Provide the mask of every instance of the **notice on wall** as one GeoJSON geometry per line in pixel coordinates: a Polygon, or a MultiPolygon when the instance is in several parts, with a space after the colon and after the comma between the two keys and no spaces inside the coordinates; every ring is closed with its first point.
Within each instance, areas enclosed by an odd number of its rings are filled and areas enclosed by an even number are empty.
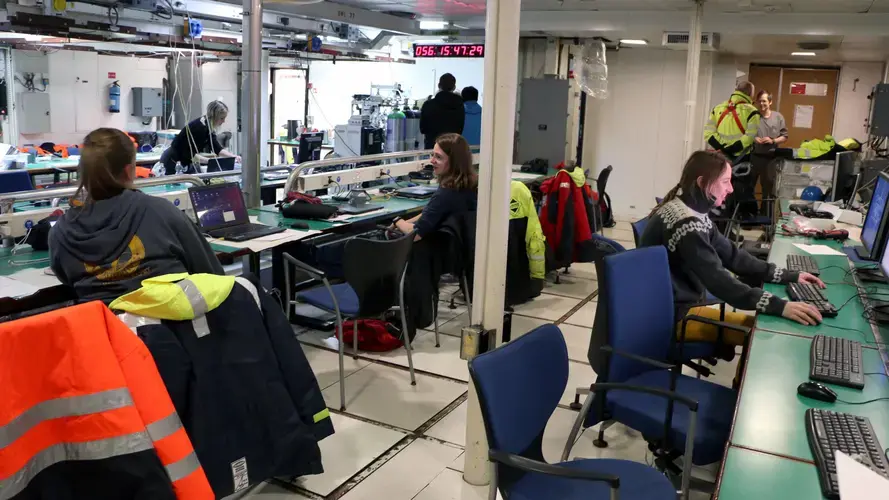
{"type": "Polygon", "coordinates": [[[827,96],[828,90],[828,85],[824,83],[800,82],[792,82],[790,85],[790,94],[795,95],[803,95],[817,97],[822,97],[827,96]]]}
{"type": "Polygon", "coordinates": [[[794,111],[793,128],[812,128],[814,113],[814,106],[810,105],[796,105],[794,111]]]}

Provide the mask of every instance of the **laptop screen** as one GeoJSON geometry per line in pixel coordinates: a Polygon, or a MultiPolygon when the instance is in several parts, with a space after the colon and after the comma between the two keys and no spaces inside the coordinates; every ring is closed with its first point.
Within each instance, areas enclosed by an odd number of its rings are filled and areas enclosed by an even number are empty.
{"type": "Polygon", "coordinates": [[[227,183],[209,187],[190,190],[190,194],[192,205],[200,226],[206,230],[211,230],[216,228],[239,224],[247,224],[249,220],[240,187],[237,183],[227,183]]]}

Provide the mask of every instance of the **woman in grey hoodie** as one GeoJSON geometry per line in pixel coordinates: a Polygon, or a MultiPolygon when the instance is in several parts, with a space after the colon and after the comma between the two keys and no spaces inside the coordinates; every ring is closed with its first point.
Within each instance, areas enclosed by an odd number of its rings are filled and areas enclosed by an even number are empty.
{"type": "Polygon", "coordinates": [[[78,172],[79,182],[77,191],[70,202],[71,207],[49,232],[51,268],[60,281],[73,287],[80,300],[102,300],[108,302],[141,286],[141,282],[148,278],[173,273],[204,273],[223,274],[222,267],[208,243],[187,216],[165,199],[150,196],[132,187],[135,176],[135,148],[129,136],[117,129],[101,128],[90,133],[84,140],[78,172]]]}

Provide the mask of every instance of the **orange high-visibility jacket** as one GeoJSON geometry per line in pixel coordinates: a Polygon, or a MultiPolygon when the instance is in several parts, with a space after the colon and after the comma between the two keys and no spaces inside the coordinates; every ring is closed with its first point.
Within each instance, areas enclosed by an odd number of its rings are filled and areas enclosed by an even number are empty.
{"type": "Polygon", "coordinates": [[[91,302],[15,321],[0,324],[0,500],[19,496],[49,498],[90,498],[213,499],[214,495],[149,352],[140,339],[101,302],[91,302]]]}

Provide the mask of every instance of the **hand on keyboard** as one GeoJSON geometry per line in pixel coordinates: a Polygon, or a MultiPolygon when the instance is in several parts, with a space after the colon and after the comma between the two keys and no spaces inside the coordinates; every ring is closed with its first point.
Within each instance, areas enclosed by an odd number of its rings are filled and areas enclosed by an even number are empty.
{"type": "Polygon", "coordinates": [[[827,288],[823,281],[816,276],[807,272],[802,272],[799,274],[798,283],[807,283],[815,285],[822,289],[827,288]]]}
{"type": "Polygon", "coordinates": [[[783,317],[797,322],[804,325],[818,325],[822,320],[822,316],[816,307],[806,302],[787,302],[782,313],[783,317]]]}

